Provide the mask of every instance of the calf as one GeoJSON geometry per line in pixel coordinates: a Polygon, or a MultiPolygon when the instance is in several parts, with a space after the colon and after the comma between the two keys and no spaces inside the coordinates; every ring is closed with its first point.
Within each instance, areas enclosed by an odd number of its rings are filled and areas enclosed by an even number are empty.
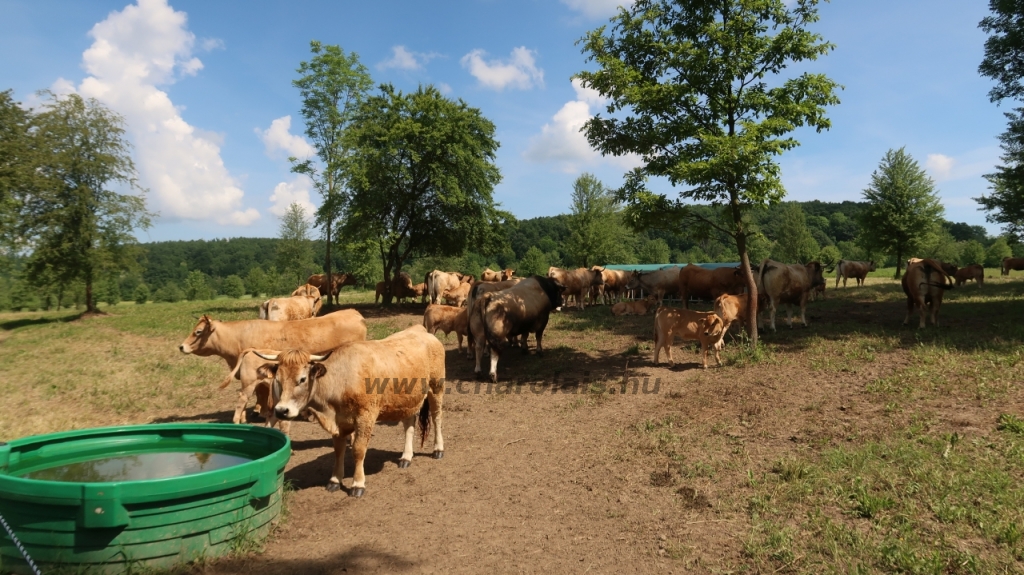
{"type": "Polygon", "coordinates": [[[919,329],[926,327],[926,315],[930,309],[931,320],[934,326],[938,326],[937,316],[945,290],[951,289],[955,286],[948,274],[943,270],[941,262],[933,259],[919,259],[910,263],[901,281],[902,288],[907,297],[907,314],[903,323],[907,325],[915,308],[920,311],[920,318],[919,329]]]}
{"type": "Polygon", "coordinates": [[[458,307],[436,304],[429,304],[425,310],[423,324],[428,333],[434,334],[438,331],[442,331],[446,338],[453,330],[457,336],[459,352],[463,349],[463,337],[468,335],[468,309],[464,307],[458,307]]]}
{"type": "Polygon", "coordinates": [[[460,307],[464,305],[469,295],[472,285],[469,283],[460,283],[457,287],[446,289],[442,295],[442,299],[447,303],[456,307],[460,307]]]}
{"type": "Polygon", "coordinates": [[[334,469],[327,485],[328,492],[341,490],[348,439],[351,434],[355,469],[349,495],[358,498],[365,493],[364,458],[376,422],[403,422],[405,446],[397,465],[407,469],[413,457],[413,436],[418,415],[421,429],[421,444],[425,439],[431,424],[434,429],[433,458],[440,459],[445,451],[441,429],[445,371],[445,352],[442,343],[418,324],[381,340],[348,343],[324,355],[314,355],[297,349],[263,356],[268,362],[259,368],[273,377],[273,388],[277,401],[274,409],[277,419],[291,420],[307,410],[333,438],[335,453],[334,469]]]}
{"type": "Polygon", "coordinates": [[[614,304],[611,308],[611,312],[614,316],[631,315],[646,315],[651,308],[657,306],[657,298],[652,294],[645,299],[634,301],[622,301],[614,304]]]}
{"type": "Polygon", "coordinates": [[[724,345],[725,325],[722,319],[713,312],[699,312],[677,308],[661,307],[656,314],[655,323],[655,339],[654,364],[658,363],[660,349],[665,348],[670,366],[674,364],[671,348],[675,337],[681,337],[684,341],[693,340],[701,342],[702,367],[707,369],[707,353],[713,349],[717,365],[721,367],[720,351],[724,345]]]}
{"type": "Polygon", "coordinates": [[[974,280],[980,288],[984,282],[984,268],[979,264],[972,264],[959,269],[954,275],[955,279],[955,286],[958,287],[970,280],[974,280]]]}
{"type": "Polygon", "coordinates": [[[747,310],[749,298],[748,294],[733,295],[727,294],[718,297],[714,302],[714,313],[723,319],[724,325],[724,329],[728,330],[734,322],[740,322],[741,325],[746,325],[747,310]]]}

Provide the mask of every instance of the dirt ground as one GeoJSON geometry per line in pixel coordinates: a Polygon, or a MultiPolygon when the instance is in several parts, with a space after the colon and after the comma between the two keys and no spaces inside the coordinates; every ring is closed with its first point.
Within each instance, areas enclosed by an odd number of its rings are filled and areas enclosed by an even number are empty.
{"type": "MultiPolygon", "coordinates": [[[[918,334],[898,327],[905,307],[898,301],[868,302],[849,297],[809,307],[810,328],[787,329],[780,318],[778,334],[764,337],[778,345],[773,356],[753,365],[701,370],[692,347],[675,348],[676,367],[651,363],[653,317],[605,319],[607,309],[565,313],[553,319],[545,338],[546,356],[507,353],[501,360],[497,387],[473,381],[472,363],[456,350],[454,334],[447,340],[449,389],[444,406],[445,458],[429,458],[429,438],[407,470],[396,467],[403,442],[399,427],[377,426],[366,458],[367,490],[361,500],[324,490],[334,461],[331,441],[318,425],[302,422],[292,424],[293,454],[285,475],[293,487],[287,517],[259,554],[205,565],[205,573],[586,573],[759,572],[743,551],[752,529],[748,507],[754,481],[781,459],[892,432],[912,419],[968,436],[992,429],[1000,412],[1022,412],[1024,400],[1018,384],[989,396],[964,383],[957,392],[929,394],[910,406],[866,389],[869,383],[901,376],[918,334]],[[847,331],[862,327],[874,337],[854,351],[835,332],[837,322],[847,331]],[[622,377],[639,378],[639,389],[622,391],[622,377]],[[884,332],[871,332],[877,324],[892,328],[884,332]]],[[[370,322],[401,328],[421,321],[421,306],[404,306],[393,312],[362,310],[370,322]]],[[[972,312],[950,313],[946,307],[942,330],[974,329],[988,321],[972,312]]],[[[191,420],[230,421],[230,410],[191,417],[191,420]]],[[[352,463],[349,455],[344,486],[351,483],[352,463]]],[[[225,391],[225,409],[233,402],[234,390],[225,391]]]]}

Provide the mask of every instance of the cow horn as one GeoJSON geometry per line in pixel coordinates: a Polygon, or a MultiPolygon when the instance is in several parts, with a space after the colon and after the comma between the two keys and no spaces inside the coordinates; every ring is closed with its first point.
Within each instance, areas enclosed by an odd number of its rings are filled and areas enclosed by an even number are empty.
{"type": "Polygon", "coordinates": [[[332,352],[321,355],[310,354],[310,360],[313,362],[321,362],[329,358],[332,352]]]}
{"type": "Polygon", "coordinates": [[[271,354],[263,354],[257,351],[253,351],[256,355],[263,359],[270,361],[278,361],[279,353],[271,354]]]}

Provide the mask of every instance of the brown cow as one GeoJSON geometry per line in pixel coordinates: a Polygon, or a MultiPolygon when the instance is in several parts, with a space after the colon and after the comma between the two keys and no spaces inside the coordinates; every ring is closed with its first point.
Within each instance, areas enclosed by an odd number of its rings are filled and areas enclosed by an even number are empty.
{"type": "MultiPolygon", "coordinates": [[[[464,305],[468,297],[473,284],[467,283],[460,283],[457,287],[446,289],[442,294],[442,298],[447,304],[459,307],[464,305]]],[[[480,282],[484,284],[488,282],[480,282]]]]}
{"type": "Polygon", "coordinates": [[[430,425],[434,428],[433,458],[443,458],[442,409],[445,381],[445,351],[441,342],[418,324],[381,340],[353,342],[341,346],[325,355],[315,356],[307,352],[293,349],[264,357],[270,362],[259,368],[273,375],[275,392],[279,397],[274,410],[277,418],[291,420],[307,410],[332,437],[335,450],[335,465],[326,489],[333,492],[341,489],[348,439],[351,434],[355,467],[349,495],[358,498],[365,493],[364,458],[376,422],[402,422],[404,429],[404,449],[398,463],[398,468],[408,468],[413,457],[413,437],[418,414],[422,440],[426,438],[430,425]]]}
{"type": "MultiPolygon", "coordinates": [[[[483,294],[507,289],[519,283],[523,278],[514,277],[509,279],[498,282],[479,282],[473,285],[466,300],[466,305],[467,313],[471,315],[476,300],[483,294]]],[[[469,359],[473,359],[475,355],[475,338],[471,332],[467,332],[468,336],[467,355],[469,359]]],[[[523,335],[523,347],[526,346],[525,340],[527,336],[523,335]]]]}
{"type": "Polygon", "coordinates": [[[450,332],[455,332],[458,340],[458,350],[463,351],[463,337],[468,336],[468,308],[434,304],[428,304],[424,314],[423,325],[428,333],[434,334],[438,331],[442,331],[447,339],[450,332]]]}
{"type": "Polygon", "coordinates": [[[611,312],[614,316],[631,315],[646,315],[650,309],[657,305],[657,298],[652,294],[645,299],[633,301],[621,301],[614,304],[611,308],[611,312]]]}
{"type": "Polygon", "coordinates": [[[548,271],[548,277],[553,279],[560,285],[564,287],[564,296],[575,296],[578,309],[583,309],[585,305],[584,299],[589,295],[591,287],[603,285],[604,280],[601,271],[592,269],[580,268],[573,270],[566,270],[552,266],[548,271]]]}
{"type": "MultiPolygon", "coordinates": [[[[268,354],[276,352],[270,349],[248,349],[243,352],[234,369],[228,374],[220,385],[221,390],[226,388],[234,378],[248,383],[256,397],[255,411],[264,418],[268,427],[278,427],[287,435],[290,431],[290,422],[278,420],[273,411],[274,404],[271,392],[272,378],[258,372],[259,367],[266,362],[253,352],[268,354]]],[[[248,402],[250,394],[240,394],[240,398],[244,400],[236,409],[233,420],[236,424],[245,422],[244,409],[248,402]]]]}
{"type": "Polygon", "coordinates": [[[739,267],[721,267],[713,269],[709,269],[693,264],[689,264],[678,272],[678,291],[684,309],[688,309],[688,299],[695,298],[711,301],[723,294],[738,294],[743,292],[746,285],[746,280],[739,267]]]}
{"type": "Polygon", "coordinates": [[[592,289],[592,305],[596,296],[602,298],[603,304],[608,304],[610,299],[613,303],[625,295],[628,290],[627,286],[637,275],[637,271],[612,270],[600,268],[599,266],[595,266],[590,269],[601,271],[604,282],[604,286],[597,286],[596,291],[592,289]]]}
{"type": "Polygon", "coordinates": [[[315,286],[311,284],[305,284],[295,289],[291,294],[291,296],[298,296],[302,295],[317,296],[317,297],[321,296],[319,289],[315,286]]]}
{"type": "Polygon", "coordinates": [[[429,296],[429,303],[434,304],[438,304],[444,292],[449,289],[457,288],[465,276],[457,272],[443,272],[439,270],[434,270],[429,276],[429,281],[425,282],[427,284],[429,296]]]}
{"type": "Polygon", "coordinates": [[[730,328],[733,322],[740,322],[741,325],[746,325],[747,307],[749,299],[748,294],[744,294],[734,295],[728,294],[720,296],[714,301],[714,312],[723,319],[726,331],[730,328]]]}
{"type": "MultiPolygon", "coordinates": [[[[931,259],[938,264],[946,275],[950,276],[950,278],[954,277],[959,268],[956,265],[940,261],[941,260],[931,259]]],[[[909,258],[907,261],[907,269],[909,269],[910,265],[916,263],[925,261],[925,258],[909,258]]]]}
{"type": "Polygon", "coordinates": [[[629,290],[641,289],[647,293],[656,295],[660,304],[666,295],[670,295],[675,294],[678,290],[678,283],[680,270],[680,266],[671,266],[659,270],[648,272],[633,272],[635,274],[626,286],[629,290]]]}
{"type": "Polygon", "coordinates": [[[984,280],[984,268],[979,264],[972,264],[959,269],[954,275],[956,288],[973,279],[979,287],[983,286],[984,280]]]}
{"type": "Polygon", "coordinates": [[[560,305],[562,287],[556,280],[535,275],[519,282],[508,289],[481,294],[475,302],[469,318],[471,335],[475,340],[475,372],[477,379],[482,377],[481,359],[485,347],[489,347],[491,358],[489,375],[492,382],[497,382],[497,366],[501,352],[510,338],[531,333],[535,334],[538,355],[543,353],[542,341],[543,333],[548,321],[550,312],[560,305]]]}
{"type": "Polygon", "coordinates": [[[515,270],[508,268],[501,271],[501,281],[506,281],[515,278],[515,270]]]}
{"type": "Polygon", "coordinates": [[[938,323],[937,319],[939,310],[945,290],[954,288],[953,279],[942,269],[942,263],[933,259],[919,259],[909,264],[901,282],[903,290],[907,297],[907,306],[908,310],[903,324],[907,325],[916,306],[920,313],[919,329],[926,327],[926,314],[929,308],[932,323],[937,327],[938,323]]]}
{"type": "Polygon", "coordinates": [[[274,321],[290,321],[306,319],[316,316],[321,308],[322,302],[321,297],[318,292],[315,296],[303,295],[284,298],[272,298],[263,302],[259,309],[259,318],[274,321]]]}
{"type": "Polygon", "coordinates": [[[1021,271],[1024,270],[1024,257],[1007,257],[1002,259],[1001,275],[1008,276],[1011,270],[1021,271]]]}
{"type": "Polygon", "coordinates": [[[851,278],[855,279],[858,287],[863,285],[868,273],[876,270],[876,264],[873,260],[868,262],[860,261],[840,260],[836,266],[836,289],[839,285],[840,279],[842,279],[843,286],[845,289],[847,280],[851,278]]]}
{"type": "MultiPolygon", "coordinates": [[[[356,285],[357,281],[353,275],[346,273],[332,273],[331,294],[336,297],[341,288],[347,285],[356,285]]],[[[322,297],[327,295],[325,278],[325,274],[314,274],[308,277],[306,283],[317,287],[322,297]]]]}
{"type": "Polygon", "coordinates": [[[414,297],[421,297],[421,303],[426,303],[428,295],[427,288],[425,283],[421,283],[412,286],[412,290],[414,294],[414,297]]]}
{"type": "Polygon", "coordinates": [[[817,286],[824,283],[821,264],[815,261],[804,265],[797,264],[789,265],[767,259],[760,264],[758,275],[761,285],[768,298],[770,313],[769,325],[772,331],[776,331],[775,322],[777,306],[781,304],[788,304],[787,311],[787,323],[792,329],[792,306],[799,304],[802,324],[807,327],[806,314],[806,305],[809,293],[817,286]]]}
{"type": "Polygon", "coordinates": [[[680,337],[684,340],[698,341],[701,347],[702,367],[706,369],[708,352],[713,350],[718,367],[721,366],[720,351],[724,346],[725,325],[722,319],[713,312],[700,312],[679,308],[661,307],[656,314],[655,323],[655,337],[654,364],[658,363],[660,350],[665,348],[670,366],[675,364],[672,355],[672,347],[675,337],[680,337]]]}
{"type": "MultiPolygon", "coordinates": [[[[285,346],[309,349],[319,352],[325,352],[347,342],[365,340],[367,330],[365,321],[358,311],[348,309],[301,321],[271,322],[260,320],[247,320],[222,322],[203,315],[187,337],[179,346],[180,352],[205,357],[215,355],[224,359],[230,370],[237,372],[236,368],[245,350],[252,348],[263,349],[274,349],[285,346]]],[[[240,373],[234,377],[241,379],[240,404],[236,409],[233,422],[241,423],[241,415],[258,382],[240,373]]]]}
{"type": "Polygon", "coordinates": [[[388,295],[389,291],[388,287],[388,283],[382,280],[375,284],[375,303],[378,303],[388,295]]]}

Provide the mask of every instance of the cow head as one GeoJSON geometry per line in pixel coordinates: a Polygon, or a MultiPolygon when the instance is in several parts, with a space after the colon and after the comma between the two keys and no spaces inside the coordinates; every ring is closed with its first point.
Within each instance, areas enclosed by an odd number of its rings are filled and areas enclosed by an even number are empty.
{"type": "Polygon", "coordinates": [[[515,270],[511,269],[504,269],[501,274],[501,281],[506,281],[510,279],[514,276],[515,272],[515,270]]]}
{"type": "Polygon", "coordinates": [[[537,281],[549,300],[553,309],[562,306],[562,294],[566,287],[554,279],[549,277],[542,277],[536,275],[532,277],[537,281]]]}
{"type": "Polygon", "coordinates": [[[592,269],[588,271],[590,278],[590,286],[600,286],[604,285],[604,281],[603,270],[599,269],[592,269]]]}
{"type": "Polygon", "coordinates": [[[824,286],[825,282],[823,274],[823,268],[820,262],[813,261],[805,265],[811,282],[810,287],[815,288],[819,286],[824,286]]]}
{"type": "Polygon", "coordinates": [[[320,297],[320,292],[317,286],[308,283],[304,285],[297,288],[293,291],[291,295],[294,296],[307,295],[311,296],[320,297]]]}
{"type": "Polygon", "coordinates": [[[328,372],[323,363],[331,354],[313,355],[301,350],[288,350],[277,354],[254,353],[268,362],[257,368],[257,376],[261,379],[272,379],[272,392],[275,416],[280,419],[288,420],[295,419],[311,401],[317,388],[317,379],[322,377],[328,372]]]}
{"type": "Polygon", "coordinates": [[[629,290],[633,290],[639,288],[641,284],[641,279],[645,272],[640,272],[635,270],[628,273],[627,278],[627,282],[625,288],[629,290]]]}
{"type": "Polygon", "coordinates": [[[723,333],[725,328],[723,319],[718,314],[713,314],[706,317],[701,328],[705,337],[713,338],[717,340],[723,333]]]}
{"type": "Polygon", "coordinates": [[[869,266],[868,271],[876,271],[876,262],[872,260],[868,262],[869,266]]]}
{"type": "Polygon", "coordinates": [[[204,314],[199,320],[192,330],[192,331],[179,346],[180,351],[187,354],[196,353],[202,349],[206,344],[210,336],[214,332],[214,327],[209,316],[204,314]]]}

